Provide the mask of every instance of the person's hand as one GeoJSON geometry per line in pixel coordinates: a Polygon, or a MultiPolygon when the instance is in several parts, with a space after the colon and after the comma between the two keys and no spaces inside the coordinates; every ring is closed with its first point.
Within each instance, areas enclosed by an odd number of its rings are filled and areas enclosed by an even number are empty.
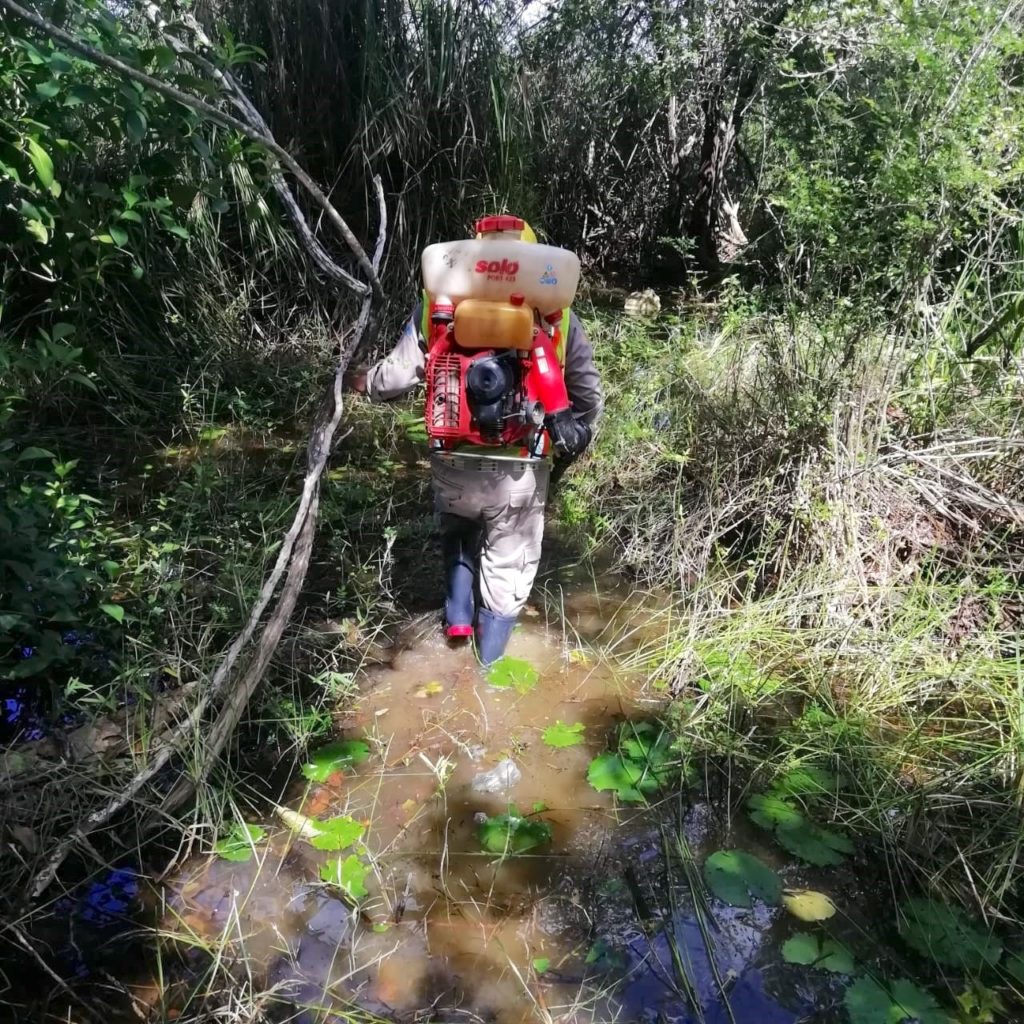
{"type": "Polygon", "coordinates": [[[592,434],[589,426],[586,422],[576,419],[570,408],[546,417],[546,426],[556,453],[559,458],[571,461],[581,456],[591,442],[592,434]]]}
{"type": "Polygon", "coordinates": [[[360,394],[365,394],[367,387],[367,379],[368,369],[365,367],[358,367],[354,368],[350,368],[343,377],[343,389],[360,394]]]}

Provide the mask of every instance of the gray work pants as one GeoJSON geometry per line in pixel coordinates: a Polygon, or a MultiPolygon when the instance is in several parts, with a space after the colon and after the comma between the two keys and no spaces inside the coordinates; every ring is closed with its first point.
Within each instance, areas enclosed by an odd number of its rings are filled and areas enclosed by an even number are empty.
{"type": "Polygon", "coordinates": [[[550,469],[547,460],[531,461],[470,456],[434,454],[431,459],[434,506],[443,541],[452,534],[479,536],[478,590],[482,606],[497,615],[516,616],[527,602],[540,561],[550,469]]]}

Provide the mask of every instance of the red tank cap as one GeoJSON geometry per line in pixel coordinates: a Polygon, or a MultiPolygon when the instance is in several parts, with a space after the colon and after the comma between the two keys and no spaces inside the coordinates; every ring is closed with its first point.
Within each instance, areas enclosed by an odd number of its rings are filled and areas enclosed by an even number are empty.
{"type": "Polygon", "coordinates": [[[480,218],[475,225],[475,231],[479,234],[506,231],[521,231],[525,226],[525,220],[509,215],[496,215],[480,218]]]}
{"type": "Polygon", "coordinates": [[[510,297],[510,304],[515,307],[519,307],[523,305],[526,297],[520,293],[513,293],[510,297]]]}

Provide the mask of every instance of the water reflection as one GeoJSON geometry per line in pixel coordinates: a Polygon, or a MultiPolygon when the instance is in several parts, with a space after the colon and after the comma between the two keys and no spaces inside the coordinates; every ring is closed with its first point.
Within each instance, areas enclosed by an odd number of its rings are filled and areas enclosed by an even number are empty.
{"type": "MultiPolygon", "coordinates": [[[[493,688],[482,680],[469,650],[450,650],[430,623],[413,630],[393,664],[367,672],[361,699],[349,710],[344,732],[369,736],[377,755],[354,772],[320,786],[296,783],[291,806],[319,819],[345,813],[368,824],[364,839],[373,864],[369,895],[357,913],[315,879],[324,855],[277,825],[258,859],[242,865],[204,858],[185,865],[169,885],[167,928],[193,943],[199,939],[247,959],[248,969],[284,993],[313,1020],[312,1007],[340,1013],[352,1003],[388,1019],[481,1020],[510,1024],[531,1020],[728,1020],[686,886],[674,880],[674,911],[666,904],[661,825],[681,825],[695,847],[707,843],[714,816],[675,798],[652,810],[616,807],[608,794],[597,794],[586,782],[587,766],[621,721],[657,714],[662,702],[578,640],[601,633],[620,608],[603,609],[587,596],[565,602],[565,631],[545,629],[542,612],[526,617],[509,650],[539,668],[541,684],[527,694],[493,688]],[[504,861],[482,852],[475,832],[481,816],[503,814],[511,803],[550,824],[554,834],[549,848],[504,861]],[[543,730],[558,720],[585,725],[585,743],[556,751],[541,740],[543,730]],[[509,792],[483,793],[473,780],[510,758],[521,774],[509,792]],[[668,937],[671,933],[688,964],[688,982],[681,986],[668,937]]],[[[743,1021],[788,1022],[798,1018],[768,995],[757,962],[776,919],[768,908],[744,911],[715,907],[714,959],[743,1021]]]]}

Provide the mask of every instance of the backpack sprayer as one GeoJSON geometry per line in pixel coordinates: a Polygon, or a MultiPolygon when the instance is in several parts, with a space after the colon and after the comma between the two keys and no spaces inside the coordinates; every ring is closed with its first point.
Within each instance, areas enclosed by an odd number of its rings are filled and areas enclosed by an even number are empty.
{"type": "Polygon", "coordinates": [[[435,244],[423,251],[422,264],[428,314],[425,425],[432,449],[450,450],[462,444],[490,447],[517,447],[521,457],[543,457],[552,445],[568,447],[576,428],[560,362],[563,314],[574,297],[580,274],[579,258],[565,250],[523,241],[525,222],[513,216],[485,217],[476,223],[477,239],[435,244]]]}

